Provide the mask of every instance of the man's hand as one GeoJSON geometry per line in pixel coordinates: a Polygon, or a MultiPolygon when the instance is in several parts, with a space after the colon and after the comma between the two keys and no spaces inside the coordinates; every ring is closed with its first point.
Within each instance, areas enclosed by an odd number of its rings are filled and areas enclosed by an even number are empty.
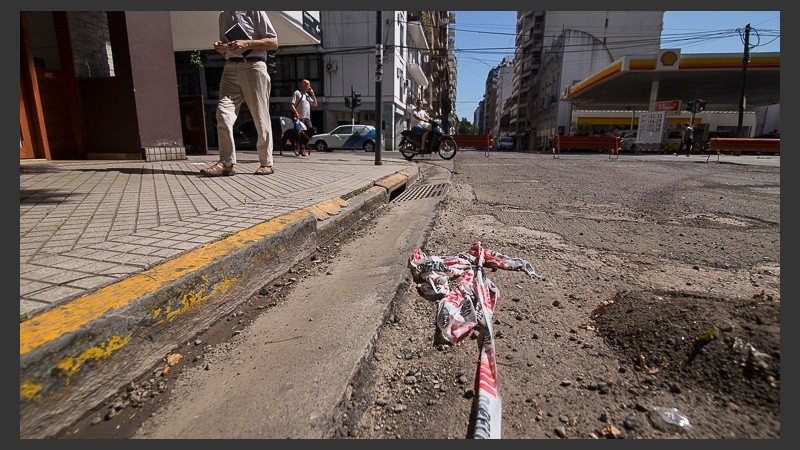
{"type": "Polygon", "coordinates": [[[250,43],[253,41],[243,40],[235,40],[228,43],[228,48],[230,48],[233,53],[240,55],[246,50],[250,47],[250,43]]]}
{"type": "Polygon", "coordinates": [[[219,53],[223,54],[226,52],[228,45],[227,43],[221,41],[217,41],[212,45],[214,45],[214,49],[219,53]]]}

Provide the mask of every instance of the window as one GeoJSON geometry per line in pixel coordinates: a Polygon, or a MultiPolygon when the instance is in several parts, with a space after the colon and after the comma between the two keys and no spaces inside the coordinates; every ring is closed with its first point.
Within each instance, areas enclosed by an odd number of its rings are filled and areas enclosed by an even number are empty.
{"type": "Polygon", "coordinates": [[[324,96],[324,87],[322,69],[323,66],[321,54],[315,53],[314,54],[296,55],[277,55],[276,63],[277,67],[277,72],[271,76],[271,85],[272,89],[270,95],[280,97],[289,97],[298,87],[299,81],[303,79],[308,79],[311,83],[317,96],[324,96]]]}
{"type": "Polygon", "coordinates": [[[353,126],[351,125],[343,125],[345,126],[340,126],[334,129],[330,134],[352,134],[353,132],[353,126]]]}

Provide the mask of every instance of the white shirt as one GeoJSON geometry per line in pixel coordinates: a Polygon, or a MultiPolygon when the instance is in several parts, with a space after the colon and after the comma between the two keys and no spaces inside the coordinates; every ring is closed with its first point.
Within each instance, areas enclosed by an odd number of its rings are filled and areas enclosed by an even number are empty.
{"type": "Polygon", "coordinates": [[[430,117],[427,112],[423,109],[415,107],[412,111],[412,114],[410,122],[412,128],[418,124],[422,122],[422,121],[416,117],[418,116],[426,121],[430,121],[430,117]]]}
{"type": "Polygon", "coordinates": [[[293,94],[291,100],[292,103],[296,108],[300,118],[310,118],[311,106],[312,101],[309,93],[307,92],[304,93],[297,89],[293,94]]]}

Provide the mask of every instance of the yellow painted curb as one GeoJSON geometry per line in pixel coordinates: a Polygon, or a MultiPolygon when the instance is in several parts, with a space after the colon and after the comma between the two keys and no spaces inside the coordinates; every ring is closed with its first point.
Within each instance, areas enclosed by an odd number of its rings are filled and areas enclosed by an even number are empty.
{"type": "Polygon", "coordinates": [[[313,205],[306,209],[315,216],[318,221],[324,220],[333,215],[338,215],[341,211],[342,208],[350,205],[347,201],[339,197],[337,197],[330,200],[313,205]]]}
{"type": "Polygon", "coordinates": [[[225,239],[211,243],[154,267],[134,276],[103,288],[98,291],[65,304],[20,323],[20,352],[21,356],[59,338],[63,335],[77,330],[111,310],[125,307],[140,297],[156,291],[171,282],[205,267],[231,253],[302,220],[310,215],[307,210],[297,210],[235,234],[225,239]]]}
{"type": "Polygon", "coordinates": [[[401,173],[396,173],[376,182],[375,185],[386,188],[390,193],[404,186],[407,182],[409,178],[407,174],[401,173]]]}

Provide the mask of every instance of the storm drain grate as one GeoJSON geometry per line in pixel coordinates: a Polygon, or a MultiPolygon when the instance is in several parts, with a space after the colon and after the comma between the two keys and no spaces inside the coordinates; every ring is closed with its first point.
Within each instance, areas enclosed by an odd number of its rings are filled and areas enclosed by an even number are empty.
{"type": "Polygon", "coordinates": [[[440,183],[442,184],[429,185],[416,187],[405,191],[394,199],[393,202],[397,202],[408,201],[426,198],[431,198],[441,196],[445,194],[448,184],[446,183],[440,183]]]}

